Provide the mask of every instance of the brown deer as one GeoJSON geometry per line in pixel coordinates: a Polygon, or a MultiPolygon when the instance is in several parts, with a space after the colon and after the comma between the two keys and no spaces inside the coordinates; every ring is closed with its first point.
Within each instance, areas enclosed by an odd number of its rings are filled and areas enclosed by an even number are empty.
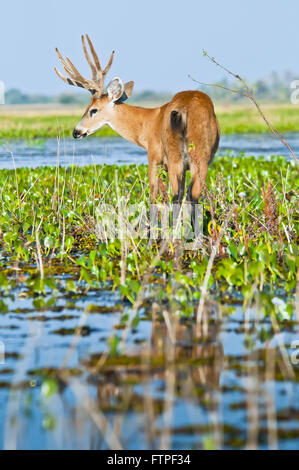
{"type": "Polygon", "coordinates": [[[114,55],[113,51],[106,67],[102,69],[96,52],[88,35],[86,37],[94,62],[90,58],[83,35],[82,40],[84,53],[92,72],[92,79],[85,79],[68,58],[64,59],[56,47],[59,59],[68,77],[64,76],[55,68],[57,75],[68,84],[84,88],[91,92],[91,102],[88,106],[82,118],[73,131],[73,138],[78,139],[88,136],[107,124],[124,138],[146,149],[148,153],[150,194],[152,204],[156,200],[159,187],[159,179],[157,175],[158,166],[163,165],[168,171],[170,183],[174,194],[173,203],[181,203],[184,195],[186,169],[190,169],[191,175],[191,183],[188,190],[186,200],[192,203],[193,221],[194,215],[194,207],[198,200],[205,183],[209,164],[212,160],[218,147],[220,135],[218,122],[216,118],[212,101],[207,95],[199,91],[185,91],[177,93],[167,104],[151,109],[129,105],[124,102],[132,95],[134,81],[123,83],[121,79],[116,77],[108,84],[106,94],[104,90],[104,79],[112,64],[114,55]]]}

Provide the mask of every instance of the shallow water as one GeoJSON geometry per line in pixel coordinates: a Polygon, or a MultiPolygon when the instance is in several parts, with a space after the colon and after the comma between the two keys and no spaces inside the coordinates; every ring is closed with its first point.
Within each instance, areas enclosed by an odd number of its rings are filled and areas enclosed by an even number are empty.
{"type": "MultiPolygon", "coordinates": [[[[124,334],[119,328],[121,316],[120,297],[109,290],[92,290],[82,295],[61,292],[52,297],[53,303],[48,307],[36,308],[35,299],[25,296],[26,287],[15,290],[14,297],[5,298],[9,310],[1,315],[0,337],[5,346],[6,360],[0,366],[0,448],[39,449],[104,449],[121,447],[127,449],[162,448],[182,449],[203,448],[219,448],[234,449],[249,446],[261,448],[299,449],[299,365],[293,367],[295,378],[289,378],[278,344],[286,345],[287,355],[291,356],[290,343],[298,338],[298,325],[294,322],[286,322],[279,335],[274,334],[269,319],[259,318],[255,309],[244,312],[241,305],[208,305],[209,327],[196,338],[193,319],[171,320],[175,345],[169,340],[167,327],[160,312],[154,314],[152,307],[145,302],[139,325],[128,334],[125,352],[116,358],[104,358],[108,339],[113,333],[124,334]],[[58,388],[50,398],[47,393],[53,379],[58,388]],[[81,337],[74,337],[74,329],[79,325],[83,328],[81,337]],[[266,341],[261,337],[269,335],[266,341]]],[[[62,287],[66,275],[60,277],[62,287]]]]}
{"type": "MultiPolygon", "coordinates": [[[[225,298],[208,304],[208,327],[196,335],[194,318],[184,319],[170,318],[171,330],[167,328],[161,309],[155,312],[149,294],[150,288],[145,289],[139,324],[128,332],[125,348],[115,357],[106,357],[107,344],[114,334],[123,339],[121,316],[129,311],[129,306],[122,303],[118,293],[106,288],[85,290],[83,285],[75,294],[65,290],[65,281],[73,278],[72,274],[55,275],[59,288],[57,292],[49,291],[46,297],[39,296],[28,288],[22,272],[10,265],[19,287],[0,295],[0,449],[94,449],[121,448],[128,449],[257,448],[299,449],[299,363],[290,362],[296,350],[291,347],[293,341],[298,341],[299,327],[295,320],[283,322],[280,333],[276,335],[270,322],[257,307],[244,311],[238,297],[231,304],[225,298]],[[1,364],[1,346],[5,346],[5,361],[1,364]]],[[[60,145],[59,164],[146,163],[146,152],[118,138],[108,139],[91,138],[78,142],[67,140],[60,145]]],[[[57,141],[49,138],[43,142],[28,143],[11,141],[0,146],[0,168],[11,168],[24,166],[57,165],[57,141]]],[[[287,154],[287,150],[270,135],[222,136],[220,153],[245,151],[249,155],[287,154]]],[[[299,149],[299,134],[291,134],[288,138],[295,151],[299,149]]]]}
{"type": "MultiPolygon", "coordinates": [[[[118,164],[147,163],[146,151],[131,143],[117,137],[111,138],[100,138],[91,137],[77,142],[73,139],[66,139],[60,142],[58,153],[58,146],[57,139],[33,140],[29,141],[17,140],[3,141],[0,147],[0,169],[18,167],[33,167],[59,164],[63,166],[74,164],[78,165],[99,164],[118,164]]],[[[248,155],[263,156],[270,156],[276,154],[285,155],[288,159],[290,155],[286,147],[271,134],[233,134],[231,135],[222,135],[220,143],[219,154],[225,154],[230,151],[231,155],[243,152],[248,155]]],[[[299,133],[290,133],[284,134],[296,155],[299,151],[299,133]]]]}

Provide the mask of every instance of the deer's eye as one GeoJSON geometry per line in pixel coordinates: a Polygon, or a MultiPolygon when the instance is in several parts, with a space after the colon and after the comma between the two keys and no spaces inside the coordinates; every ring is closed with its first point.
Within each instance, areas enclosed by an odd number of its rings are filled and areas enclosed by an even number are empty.
{"type": "Polygon", "coordinates": [[[90,115],[91,117],[99,111],[97,109],[93,109],[91,110],[90,111],[90,115]]]}

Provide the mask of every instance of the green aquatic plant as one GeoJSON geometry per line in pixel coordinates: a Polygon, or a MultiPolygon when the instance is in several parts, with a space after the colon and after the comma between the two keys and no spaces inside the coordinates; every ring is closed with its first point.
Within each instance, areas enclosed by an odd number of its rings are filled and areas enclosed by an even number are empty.
{"type": "MultiPolygon", "coordinates": [[[[231,206],[231,216],[223,233],[218,252],[213,264],[207,285],[211,293],[218,294],[241,295],[245,303],[252,297],[251,286],[274,297],[277,290],[282,290],[286,298],[292,298],[296,284],[298,219],[296,209],[298,176],[293,163],[282,157],[258,158],[240,156],[233,159],[225,156],[216,158],[209,171],[206,189],[201,202],[203,215],[203,238],[200,248],[189,250],[187,244],[178,258],[176,245],[170,239],[163,251],[158,240],[149,242],[147,232],[137,239],[132,231],[122,236],[104,223],[112,220],[123,223],[125,228],[128,221],[123,215],[131,205],[141,204],[148,215],[148,199],[147,167],[143,165],[118,166],[112,165],[77,167],[45,167],[33,169],[0,170],[0,247],[2,255],[0,275],[0,289],[7,294],[20,283],[26,284],[27,294],[42,295],[51,290],[55,296],[61,287],[57,277],[64,273],[71,277],[65,281],[65,291],[75,293],[81,289],[99,289],[103,287],[115,290],[132,305],[138,304],[146,286],[149,295],[169,304],[183,315],[190,316],[194,311],[206,272],[212,244],[216,242],[231,206]],[[20,282],[13,274],[17,264],[20,282]]],[[[167,176],[162,173],[162,177],[167,187],[167,176]]],[[[270,310],[275,310],[270,300],[270,310]]],[[[5,312],[5,302],[1,308],[5,312]]]]}

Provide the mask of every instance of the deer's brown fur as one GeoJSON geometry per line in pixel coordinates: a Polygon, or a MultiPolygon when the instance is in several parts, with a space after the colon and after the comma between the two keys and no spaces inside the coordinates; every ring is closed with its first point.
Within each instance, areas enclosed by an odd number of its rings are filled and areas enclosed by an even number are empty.
{"type": "Polygon", "coordinates": [[[92,80],[88,80],[81,76],[69,59],[63,59],[58,50],[57,51],[60,60],[70,79],[66,78],[56,70],[59,76],[67,83],[88,89],[92,94],[91,101],[82,118],[74,130],[73,135],[77,138],[82,138],[93,133],[105,124],[109,125],[122,137],[146,149],[148,154],[149,170],[149,178],[151,201],[156,202],[159,186],[159,180],[157,174],[158,166],[162,165],[167,168],[174,195],[173,201],[180,203],[184,196],[185,176],[186,171],[189,167],[191,174],[191,183],[187,193],[187,200],[195,204],[198,200],[205,183],[209,164],[213,158],[218,147],[220,134],[218,122],[216,118],[212,101],[207,95],[199,91],[183,91],[176,94],[167,104],[152,109],[128,105],[124,101],[131,95],[134,83],[130,82],[125,84],[117,77],[110,82],[107,88],[107,93],[104,93],[104,78],[112,63],[113,52],[106,67],[103,72],[90,40],[87,35],[88,42],[94,59],[94,64],[88,55],[83,38],[84,52],[92,71],[92,80]]]}

